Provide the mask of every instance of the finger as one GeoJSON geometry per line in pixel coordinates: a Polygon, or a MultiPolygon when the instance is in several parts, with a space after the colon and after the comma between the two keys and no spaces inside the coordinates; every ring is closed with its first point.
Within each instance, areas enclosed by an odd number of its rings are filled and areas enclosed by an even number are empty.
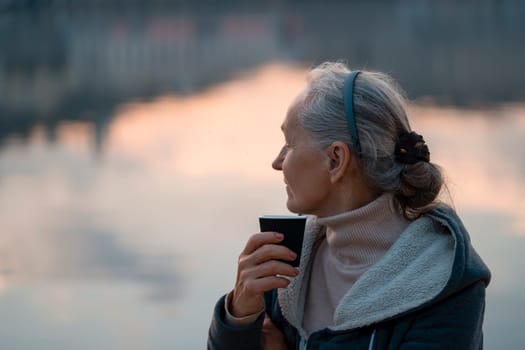
{"type": "Polygon", "coordinates": [[[250,255],[247,259],[250,262],[257,265],[270,260],[280,260],[291,261],[296,260],[297,254],[285,246],[273,244],[268,244],[262,246],[250,255]]]}
{"type": "Polygon", "coordinates": [[[268,313],[265,313],[264,322],[263,320],[263,325],[273,325],[273,322],[272,322],[270,317],[269,317],[268,313]]]}
{"type": "Polygon", "coordinates": [[[267,313],[265,313],[265,317],[263,323],[263,330],[270,331],[277,328],[274,324],[270,317],[267,313]]]}
{"type": "Polygon", "coordinates": [[[280,233],[274,232],[260,232],[262,233],[257,233],[251,236],[248,241],[242,253],[244,255],[249,255],[262,246],[266,244],[274,244],[279,242],[283,240],[284,236],[280,233]]]}
{"type": "Polygon", "coordinates": [[[251,293],[256,294],[261,294],[268,291],[278,288],[284,288],[289,285],[290,281],[284,278],[275,276],[269,276],[264,278],[254,279],[250,280],[245,283],[245,289],[251,293]]]}
{"type": "Polygon", "coordinates": [[[263,263],[272,260],[277,260],[292,261],[296,259],[297,255],[287,247],[281,245],[271,244],[267,244],[260,247],[250,255],[240,255],[238,262],[238,266],[239,270],[243,270],[263,263]]]}
{"type": "Polygon", "coordinates": [[[265,314],[262,330],[261,329],[262,335],[262,349],[279,350],[288,350],[285,337],[281,330],[275,325],[267,314],[265,314]]]}
{"type": "Polygon", "coordinates": [[[263,331],[264,331],[271,334],[272,332],[274,335],[278,335],[273,332],[280,332],[280,331],[271,319],[267,312],[265,315],[263,323],[263,331]]]}
{"type": "Polygon", "coordinates": [[[299,274],[299,269],[295,268],[288,264],[280,261],[275,260],[271,260],[259,265],[248,268],[242,270],[239,274],[239,280],[245,283],[248,281],[268,277],[280,275],[280,276],[295,277],[299,274]]]}

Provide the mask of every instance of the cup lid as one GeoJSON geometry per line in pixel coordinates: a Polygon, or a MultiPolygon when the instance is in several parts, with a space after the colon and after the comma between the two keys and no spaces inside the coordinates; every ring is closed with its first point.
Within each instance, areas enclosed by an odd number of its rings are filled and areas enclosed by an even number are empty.
{"type": "Polygon", "coordinates": [[[264,215],[260,216],[260,218],[277,219],[304,219],[307,217],[304,215],[289,215],[283,214],[285,215],[264,215]]]}

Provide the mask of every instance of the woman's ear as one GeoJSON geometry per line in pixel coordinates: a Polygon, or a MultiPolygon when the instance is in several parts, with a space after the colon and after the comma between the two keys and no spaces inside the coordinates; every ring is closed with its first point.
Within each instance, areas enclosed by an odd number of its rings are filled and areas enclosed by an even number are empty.
{"type": "Polygon", "coordinates": [[[352,154],[349,149],[348,145],[340,141],[336,141],[330,145],[327,149],[327,153],[330,163],[329,171],[331,182],[335,183],[341,180],[348,171],[348,168],[351,161],[352,154]]]}

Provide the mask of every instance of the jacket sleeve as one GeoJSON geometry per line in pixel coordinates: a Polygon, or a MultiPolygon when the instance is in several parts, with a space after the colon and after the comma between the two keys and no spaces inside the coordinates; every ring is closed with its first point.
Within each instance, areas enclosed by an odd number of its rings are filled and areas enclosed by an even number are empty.
{"type": "Polygon", "coordinates": [[[254,323],[243,326],[235,326],[227,324],[225,320],[225,305],[224,305],[226,296],[223,296],[217,303],[215,307],[214,312],[209,330],[207,346],[207,350],[259,350],[261,342],[261,331],[264,318],[264,312],[254,323]]]}
{"type": "Polygon", "coordinates": [[[446,349],[477,350],[483,348],[482,326],[485,306],[485,284],[481,280],[467,288],[446,298],[430,308],[423,310],[413,321],[401,343],[400,350],[412,350],[419,349],[436,350],[446,349]]]}

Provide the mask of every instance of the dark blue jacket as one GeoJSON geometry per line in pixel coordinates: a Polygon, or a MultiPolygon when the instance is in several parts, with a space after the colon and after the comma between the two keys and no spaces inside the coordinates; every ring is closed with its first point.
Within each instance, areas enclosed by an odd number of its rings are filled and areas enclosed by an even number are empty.
{"type": "MultiPolygon", "coordinates": [[[[471,246],[469,237],[461,221],[451,209],[442,207],[413,222],[381,260],[361,276],[344,298],[334,317],[334,325],[307,335],[301,327],[305,280],[293,281],[287,289],[274,290],[265,294],[266,310],[276,325],[285,335],[290,349],[350,349],[354,350],[383,349],[394,350],[431,349],[483,349],[482,325],[485,305],[485,289],[490,279],[490,272],[471,246]]],[[[216,305],[209,332],[208,349],[259,349],[261,341],[260,335],[264,314],[255,323],[240,327],[231,326],[225,322],[224,296],[216,305]]],[[[301,266],[304,277],[309,275],[309,261],[323,230],[311,224],[305,238],[301,266]]]]}

